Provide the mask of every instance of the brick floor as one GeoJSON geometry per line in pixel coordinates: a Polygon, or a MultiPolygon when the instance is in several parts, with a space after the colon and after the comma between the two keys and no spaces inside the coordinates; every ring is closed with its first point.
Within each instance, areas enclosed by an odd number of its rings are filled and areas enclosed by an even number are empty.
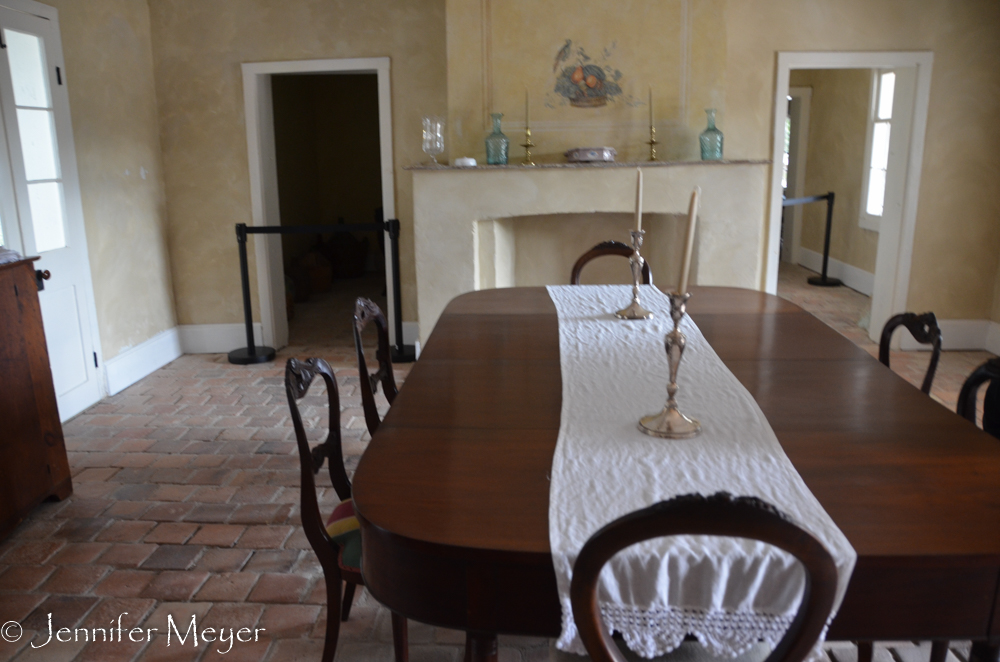
{"type": "MultiPolygon", "coordinates": [[[[340,420],[348,467],[354,467],[367,442],[349,327],[334,334],[339,345],[319,344],[316,329],[292,329],[304,345],[281,351],[276,362],[244,367],[229,365],[223,355],[185,355],[113,397],[109,397],[64,425],[75,492],[66,502],[41,504],[0,546],[0,623],[16,619],[26,629],[18,643],[0,642],[0,661],[85,660],[91,659],[190,662],[198,660],[263,661],[319,658],[326,620],[325,593],[321,571],[298,523],[298,468],[282,382],[284,362],[290,356],[323,356],[334,366],[341,394],[340,420]],[[105,627],[123,613],[123,625],[157,630],[141,642],[67,642],[32,650],[27,641],[46,634],[50,612],[55,627],[105,627]],[[227,654],[223,642],[179,645],[175,634],[167,647],[168,614],[182,633],[194,615],[200,628],[265,628],[257,642],[234,643],[227,654]]],[[[392,660],[389,615],[366,591],[359,591],[349,622],[342,624],[338,660],[392,660]]],[[[856,323],[865,312],[866,298],[843,288],[829,300],[797,283],[798,274],[782,272],[780,291],[871,352],[874,345],[856,323]]],[[[410,628],[412,660],[461,660],[463,633],[413,623],[410,628]]],[[[984,353],[944,353],[934,395],[946,403],[984,353]]],[[[581,660],[558,652],[544,639],[501,637],[501,661],[581,660]]],[[[302,407],[311,438],[321,438],[320,415],[326,402],[319,384],[302,407]]],[[[927,353],[894,353],[893,369],[918,384],[927,353]]],[[[887,648],[876,649],[877,662],[916,661],[923,648],[895,643],[892,656],[887,648]]],[[[320,506],[327,509],[339,501],[323,471],[317,476],[320,506]]],[[[851,662],[852,649],[836,643],[827,650],[832,662],[851,662]]],[[[307,325],[327,320],[318,308],[296,310],[307,325]]],[[[397,366],[397,382],[402,384],[410,366],[397,366]]]]}

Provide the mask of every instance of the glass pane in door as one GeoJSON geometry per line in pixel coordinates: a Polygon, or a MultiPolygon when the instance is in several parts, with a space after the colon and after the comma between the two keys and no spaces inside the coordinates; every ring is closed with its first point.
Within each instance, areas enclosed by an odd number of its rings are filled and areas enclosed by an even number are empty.
{"type": "Polygon", "coordinates": [[[36,248],[39,253],[60,248],[66,246],[64,210],[62,202],[61,182],[28,183],[28,196],[31,209],[36,248]]]}
{"type": "Polygon", "coordinates": [[[44,53],[44,43],[38,36],[4,28],[14,94],[18,127],[36,252],[42,252],[66,247],[65,219],[53,108],[49,88],[44,53]]]}
{"type": "Polygon", "coordinates": [[[52,110],[42,110],[17,108],[18,127],[24,158],[26,181],[50,180],[59,178],[52,110]]]}
{"type": "Polygon", "coordinates": [[[51,107],[45,71],[44,47],[41,39],[37,36],[8,29],[3,29],[7,46],[16,106],[47,108],[51,107]]]}

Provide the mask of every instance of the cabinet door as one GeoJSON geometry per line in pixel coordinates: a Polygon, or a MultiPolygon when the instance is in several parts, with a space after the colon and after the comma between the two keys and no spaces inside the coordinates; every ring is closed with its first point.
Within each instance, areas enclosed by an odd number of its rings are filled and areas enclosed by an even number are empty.
{"type": "Polygon", "coordinates": [[[22,514],[49,493],[54,482],[53,473],[58,473],[60,481],[65,478],[63,469],[49,461],[49,450],[56,448],[65,453],[54,400],[37,297],[31,262],[0,268],[0,372],[3,376],[0,388],[0,419],[4,431],[0,438],[0,526],[16,515],[22,514]]]}

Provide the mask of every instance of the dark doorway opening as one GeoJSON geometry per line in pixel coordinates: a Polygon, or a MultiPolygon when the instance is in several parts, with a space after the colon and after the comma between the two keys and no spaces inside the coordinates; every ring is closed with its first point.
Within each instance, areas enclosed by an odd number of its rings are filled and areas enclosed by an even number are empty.
{"type": "MultiPolygon", "coordinates": [[[[382,222],[382,203],[377,74],[340,73],[336,74],[277,74],[272,77],[275,146],[281,226],[324,225],[382,222]]],[[[285,235],[281,236],[290,346],[349,346],[353,344],[351,323],[355,299],[364,296],[374,301],[386,312],[384,232],[346,232],[321,235],[285,235]]]]}

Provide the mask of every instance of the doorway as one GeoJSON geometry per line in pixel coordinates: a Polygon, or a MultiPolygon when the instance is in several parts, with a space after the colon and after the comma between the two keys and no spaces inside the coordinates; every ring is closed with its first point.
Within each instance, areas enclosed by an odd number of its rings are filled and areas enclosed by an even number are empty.
{"type": "Polygon", "coordinates": [[[60,418],[63,422],[98,401],[105,392],[99,361],[100,353],[93,291],[76,162],[57,13],[56,9],[28,0],[7,0],[0,10],[0,115],[0,243],[27,257],[39,256],[33,268],[51,273],[39,297],[48,354],[60,418]]]}
{"type": "MultiPolygon", "coordinates": [[[[869,233],[857,243],[867,243],[860,251],[872,272],[860,268],[851,274],[863,279],[863,274],[869,274],[869,285],[855,288],[860,290],[869,289],[872,299],[869,334],[874,339],[890,315],[906,309],[911,259],[929,95],[932,53],[779,53],[775,103],[773,156],[775,165],[783,162],[789,93],[791,87],[809,87],[810,72],[820,78],[860,81],[864,89],[863,111],[876,110],[882,73],[896,71],[901,84],[894,96],[898,104],[907,105],[908,126],[897,126],[894,146],[897,162],[898,187],[890,191],[887,185],[885,200],[887,206],[894,205],[894,214],[886,214],[873,234],[869,218],[865,219],[867,185],[870,175],[866,155],[871,146],[871,133],[867,131],[857,155],[842,157],[854,163],[859,175],[850,186],[859,190],[852,198],[837,191],[834,223],[836,227],[838,213],[850,227],[845,229],[860,236],[869,233]]],[[[816,243],[809,233],[819,230],[807,221],[812,210],[803,210],[804,221],[799,225],[793,221],[792,232],[781,230],[783,167],[772,168],[771,207],[768,235],[765,289],[772,293],[776,292],[782,239],[799,230],[801,238],[784,254],[798,252],[795,261],[810,267],[821,255],[807,245],[816,243]]],[[[810,171],[817,171],[818,146],[810,140],[806,183],[810,180],[810,171]]],[[[816,121],[819,101],[814,90],[811,100],[810,125],[816,121]]],[[[807,183],[804,195],[822,195],[833,188],[823,187],[823,191],[811,191],[807,183]]],[[[830,166],[832,148],[824,152],[830,166]]],[[[816,215],[822,216],[824,210],[815,209],[816,215]]]]}
{"type": "MultiPolygon", "coordinates": [[[[286,207],[282,198],[285,194],[279,191],[278,158],[276,147],[274,90],[277,78],[290,75],[338,77],[344,75],[373,76],[377,100],[377,158],[382,219],[395,219],[391,121],[390,72],[389,58],[318,60],[242,64],[246,116],[253,225],[281,225],[286,207]]],[[[283,241],[273,236],[259,235],[254,238],[259,305],[263,344],[279,348],[289,344],[288,308],[286,294],[285,259],[283,241]]],[[[389,239],[386,232],[370,235],[364,273],[384,280],[384,312],[389,324],[390,342],[395,343],[395,297],[389,239]]],[[[314,203],[317,215],[309,224],[345,219],[346,223],[372,223],[375,210],[366,211],[371,203],[359,208],[356,218],[350,220],[345,207],[322,201],[314,203]]],[[[349,125],[333,126],[331,139],[347,144],[355,127],[349,125]]],[[[348,153],[343,159],[353,167],[359,159],[358,154],[348,153]]],[[[303,181],[290,181],[291,188],[302,187],[303,181]]],[[[289,241],[293,253],[304,248],[289,241]]],[[[353,239],[362,244],[366,237],[357,234],[353,239]]],[[[281,78],[276,84],[281,89],[287,82],[281,78]]],[[[324,248],[334,255],[335,247],[328,246],[324,248]]],[[[324,243],[330,242],[331,235],[324,236],[324,243]]],[[[329,195],[331,191],[320,190],[321,195],[329,195]]]]}
{"type": "MultiPolygon", "coordinates": [[[[329,226],[381,223],[383,219],[379,151],[377,74],[351,73],[275,74],[271,81],[280,218],[281,226],[329,226]]],[[[351,322],[355,300],[360,296],[373,300],[383,311],[387,309],[384,249],[384,232],[342,232],[330,234],[280,234],[290,346],[325,345],[349,346],[354,342],[351,322]]]]}

